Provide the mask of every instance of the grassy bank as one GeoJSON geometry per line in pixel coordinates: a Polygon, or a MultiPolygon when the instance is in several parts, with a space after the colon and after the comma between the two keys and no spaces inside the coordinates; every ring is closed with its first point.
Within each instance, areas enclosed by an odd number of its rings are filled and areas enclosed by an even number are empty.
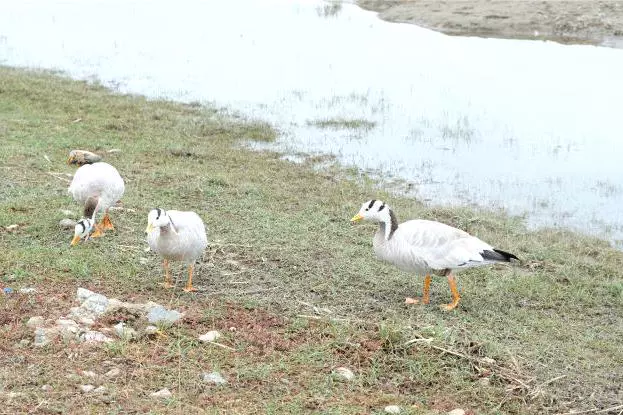
{"type": "Polygon", "coordinates": [[[427,208],[411,200],[390,196],[336,168],[316,171],[313,158],[299,166],[286,162],[276,153],[248,151],[238,144],[243,140],[274,140],[275,132],[266,125],[228,118],[213,109],[111,94],[103,88],[50,75],[0,68],[0,282],[13,288],[36,287],[37,295],[0,295],[0,394],[5,402],[0,413],[53,412],[144,413],[195,413],[201,411],[231,413],[371,413],[395,403],[411,413],[441,413],[459,407],[478,413],[546,413],[607,407],[621,403],[623,316],[622,253],[599,241],[568,233],[550,231],[528,232],[518,220],[462,208],[427,208]],[[449,301],[449,291],[443,279],[433,281],[430,307],[404,307],[404,297],[421,291],[421,281],[375,260],[371,248],[372,226],[349,227],[348,219],[371,197],[388,201],[401,220],[418,217],[436,219],[462,228],[522,258],[522,266],[467,271],[458,278],[463,300],[457,311],[445,314],[434,305],[449,301]],[[33,335],[23,324],[33,314],[55,319],[74,305],[73,295],[80,286],[123,300],[159,302],[186,312],[184,322],[156,339],[89,348],[58,343],[41,349],[19,343],[33,335]],[[117,231],[70,250],[71,233],[57,227],[65,208],[78,217],[81,210],[66,192],[68,176],[75,170],[63,163],[74,147],[102,152],[127,181],[122,210],[111,213],[117,231]],[[162,270],[158,258],[143,251],[147,212],[153,207],[196,210],[205,220],[211,245],[196,273],[196,294],[161,289],[162,270]],[[101,372],[117,366],[123,375],[106,382],[108,392],[101,396],[81,395],[76,386],[89,381],[80,374],[83,370],[101,372]],[[199,344],[197,336],[213,329],[223,330],[229,350],[199,344]],[[200,383],[200,373],[217,369],[230,381],[226,386],[213,387],[200,383]],[[332,373],[339,365],[351,368],[357,376],[350,382],[342,382],[332,373]],[[170,401],[154,401],[148,394],[166,386],[174,393],[170,401]]]}

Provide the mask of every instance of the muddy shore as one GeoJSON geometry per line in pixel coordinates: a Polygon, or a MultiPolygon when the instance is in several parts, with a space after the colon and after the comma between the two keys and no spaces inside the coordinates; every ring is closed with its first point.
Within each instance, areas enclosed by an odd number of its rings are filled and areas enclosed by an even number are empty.
{"type": "Polygon", "coordinates": [[[602,1],[580,0],[576,1],[484,0],[451,0],[447,1],[431,0],[399,1],[392,0],[358,0],[358,4],[365,9],[379,12],[379,17],[385,20],[395,22],[411,23],[451,35],[459,35],[488,37],[551,40],[569,44],[591,44],[623,48],[623,1],[602,1]]]}

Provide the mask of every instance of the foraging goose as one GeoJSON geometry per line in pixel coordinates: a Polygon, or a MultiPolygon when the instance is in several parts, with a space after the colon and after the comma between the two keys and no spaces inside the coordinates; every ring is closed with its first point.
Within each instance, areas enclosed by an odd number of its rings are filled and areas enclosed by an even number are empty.
{"type": "MultiPolygon", "coordinates": [[[[460,297],[452,271],[502,262],[509,262],[513,259],[518,260],[515,255],[496,249],[466,232],[439,222],[426,220],[409,220],[399,225],[396,217],[391,209],[381,200],[371,200],[364,203],[359,211],[351,220],[353,224],[363,220],[379,223],[380,226],[373,239],[373,246],[377,257],[393,264],[403,271],[412,272],[425,276],[422,303],[428,305],[431,274],[446,275],[452,294],[452,302],[442,307],[446,310],[451,310],[457,307],[460,297]]],[[[418,299],[406,298],[406,304],[420,303],[418,299]]]]}
{"type": "MultiPolygon", "coordinates": [[[[88,153],[80,150],[73,150],[67,162],[69,164],[77,164],[81,166],[75,173],[72,181],[69,186],[68,191],[76,201],[84,205],[84,218],[92,220],[95,230],[90,236],[95,237],[102,236],[104,230],[115,230],[109,216],[109,208],[117,202],[123,195],[125,188],[124,182],[117,169],[107,163],[99,161],[89,164],[94,159],[88,157],[88,153]],[[100,210],[104,210],[104,215],[100,223],[95,224],[95,216],[100,210]]],[[[75,233],[71,245],[77,244],[81,238],[78,233],[75,233]]]]}
{"type": "Polygon", "coordinates": [[[148,224],[146,230],[148,243],[151,249],[163,257],[163,266],[165,270],[165,281],[163,285],[167,288],[173,287],[168,266],[169,260],[182,261],[188,264],[188,281],[184,291],[196,291],[192,285],[193,270],[195,261],[201,256],[208,244],[204,222],[195,212],[189,211],[165,210],[158,208],[150,211],[148,215],[148,224]]]}

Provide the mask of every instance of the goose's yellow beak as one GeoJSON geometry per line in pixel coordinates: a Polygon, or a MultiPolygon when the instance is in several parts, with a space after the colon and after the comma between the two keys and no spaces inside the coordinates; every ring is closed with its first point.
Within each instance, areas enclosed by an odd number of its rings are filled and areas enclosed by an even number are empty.
{"type": "Polygon", "coordinates": [[[154,228],[153,224],[149,223],[147,226],[146,230],[144,231],[148,234],[150,234],[154,229],[154,228]]]}
{"type": "Polygon", "coordinates": [[[74,161],[74,157],[72,156],[71,156],[67,159],[66,163],[69,165],[71,165],[73,162],[74,161]]]}
{"type": "Polygon", "coordinates": [[[80,241],[80,237],[79,235],[75,235],[72,240],[70,244],[70,246],[75,246],[80,241]]]}
{"type": "Polygon", "coordinates": [[[363,216],[361,214],[357,214],[350,220],[351,224],[354,224],[359,222],[364,219],[363,218],[363,216]]]}

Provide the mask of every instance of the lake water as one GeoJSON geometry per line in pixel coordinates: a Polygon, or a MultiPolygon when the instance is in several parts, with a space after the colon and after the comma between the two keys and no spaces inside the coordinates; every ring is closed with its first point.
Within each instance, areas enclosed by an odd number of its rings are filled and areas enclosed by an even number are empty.
{"type": "Polygon", "coordinates": [[[406,180],[404,186],[415,196],[436,204],[457,203],[507,209],[510,213],[525,215],[529,224],[567,227],[608,238],[615,243],[623,239],[623,50],[602,47],[562,45],[551,42],[452,37],[411,25],[385,22],[352,4],[337,6],[312,0],[162,1],[118,0],[97,1],[7,0],[0,3],[0,64],[57,69],[79,79],[96,79],[119,91],[177,100],[211,102],[272,123],[284,133],[275,144],[281,151],[332,154],[343,164],[406,180]],[[366,120],[368,128],[319,128],[318,122],[336,120],[366,120]]]}

